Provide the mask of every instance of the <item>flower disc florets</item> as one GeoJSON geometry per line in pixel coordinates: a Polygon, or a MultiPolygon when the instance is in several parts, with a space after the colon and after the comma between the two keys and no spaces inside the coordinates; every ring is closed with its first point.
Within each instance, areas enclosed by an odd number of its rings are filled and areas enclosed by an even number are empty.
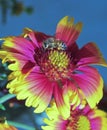
{"type": "Polygon", "coordinates": [[[90,127],[90,122],[87,116],[83,115],[81,114],[83,114],[81,110],[77,111],[76,110],[72,111],[72,113],[70,117],[69,119],[68,117],[68,121],[66,125],[66,130],[82,130],[82,129],[86,130],[90,130],[91,126],[90,127]]]}
{"type": "Polygon", "coordinates": [[[44,41],[42,47],[43,47],[42,50],[42,55],[40,59],[39,58],[40,64],[41,69],[50,80],[60,80],[60,79],[69,77],[68,75],[68,71],[70,60],[70,59],[66,51],[67,48],[65,44],[61,41],[54,38],[48,38],[48,39],[44,41]]]}

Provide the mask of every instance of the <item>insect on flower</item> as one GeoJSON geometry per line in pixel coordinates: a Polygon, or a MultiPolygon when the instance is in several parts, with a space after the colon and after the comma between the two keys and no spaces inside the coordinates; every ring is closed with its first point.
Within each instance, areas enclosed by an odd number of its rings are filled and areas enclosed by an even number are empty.
{"type": "Polygon", "coordinates": [[[66,50],[67,48],[66,44],[63,42],[59,40],[53,38],[49,38],[43,42],[43,48],[46,50],[51,50],[55,49],[62,50],[66,50]]]}
{"type": "Polygon", "coordinates": [[[81,48],[78,47],[76,41],[82,29],[82,23],[80,22],[74,25],[74,19],[66,16],[60,20],[56,28],[55,36],[48,35],[41,32],[37,32],[29,28],[25,28],[23,35],[17,36],[13,36],[2,38],[3,42],[2,46],[0,50],[0,57],[5,64],[8,60],[9,64],[8,68],[13,72],[8,76],[9,81],[7,87],[10,93],[16,94],[17,99],[21,100],[25,100],[25,105],[29,107],[31,106],[35,108],[35,112],[38,113],[43,112],[47,107],[52,99],[54,98],[57,107],[60,112],[65,118],[69,116],[70,103],[71,105],[78,106],[84,96],[85,98],[91,108],[95,107],[98,102],[99,102],[103,95],[103,80],[97,69],[91,65],[95,64],[105,66],[107,67],[107,64],[96,44],[92,42],[88,43],[81,48]]]}

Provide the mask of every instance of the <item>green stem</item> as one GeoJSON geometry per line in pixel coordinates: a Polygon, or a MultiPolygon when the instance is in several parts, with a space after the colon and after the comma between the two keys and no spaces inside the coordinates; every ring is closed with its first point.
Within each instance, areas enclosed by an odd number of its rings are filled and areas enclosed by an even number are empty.
{"type": "Polygon", "coordinates": [[[21,128],[25,130],[37,130],[35,128],[28,126],[24,124],[11,121],[7,121],[8,124],[14,126],[18,128],[21,128]]]}
{"type": "Polygon", "coordinates": [[[4,96],[0,98],[0,104],[1,104],[12,98],[16,97],[15,96],[14,94],[6,94],[8,95],[4,95],[4,96]]]}

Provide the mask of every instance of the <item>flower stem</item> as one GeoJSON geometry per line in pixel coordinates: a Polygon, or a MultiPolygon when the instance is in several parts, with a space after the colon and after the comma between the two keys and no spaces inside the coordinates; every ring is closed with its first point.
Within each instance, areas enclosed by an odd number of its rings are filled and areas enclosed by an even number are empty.
{"type": "Polygon", "coordinates": [[[4,95],[4,96],[0,98],[0,104],[1,104],[12,98],[16,97],[15,96],[14,94],[6,94],[8,95],[4,95]]]}
{"type": "Polygon", "coordinates": [[[26,130],[37,130],[35,128],[28,126],[24,124],[11,121],[7,121],[8,124],[13,126],[19,128],[26,130]]]}

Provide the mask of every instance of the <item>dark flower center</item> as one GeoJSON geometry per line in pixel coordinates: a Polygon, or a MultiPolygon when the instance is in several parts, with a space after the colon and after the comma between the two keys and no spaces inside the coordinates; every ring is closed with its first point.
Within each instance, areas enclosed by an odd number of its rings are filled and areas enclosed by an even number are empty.
{"type": "Polygon", "coordinates": [[[51,80],[61,80],[63,78],[68,78],[69,76],[68,72],[69,68],[68,70],[70,63],[70,59],[68,55],[66,50],[67,48],[66,44],[62,42],[59,40],[57,40],[53,38],[49,38],[43,42],[41,57],[38,59],[40,67],[41,67],[42,72],[44,72],[47,77],[51,80]]]}

